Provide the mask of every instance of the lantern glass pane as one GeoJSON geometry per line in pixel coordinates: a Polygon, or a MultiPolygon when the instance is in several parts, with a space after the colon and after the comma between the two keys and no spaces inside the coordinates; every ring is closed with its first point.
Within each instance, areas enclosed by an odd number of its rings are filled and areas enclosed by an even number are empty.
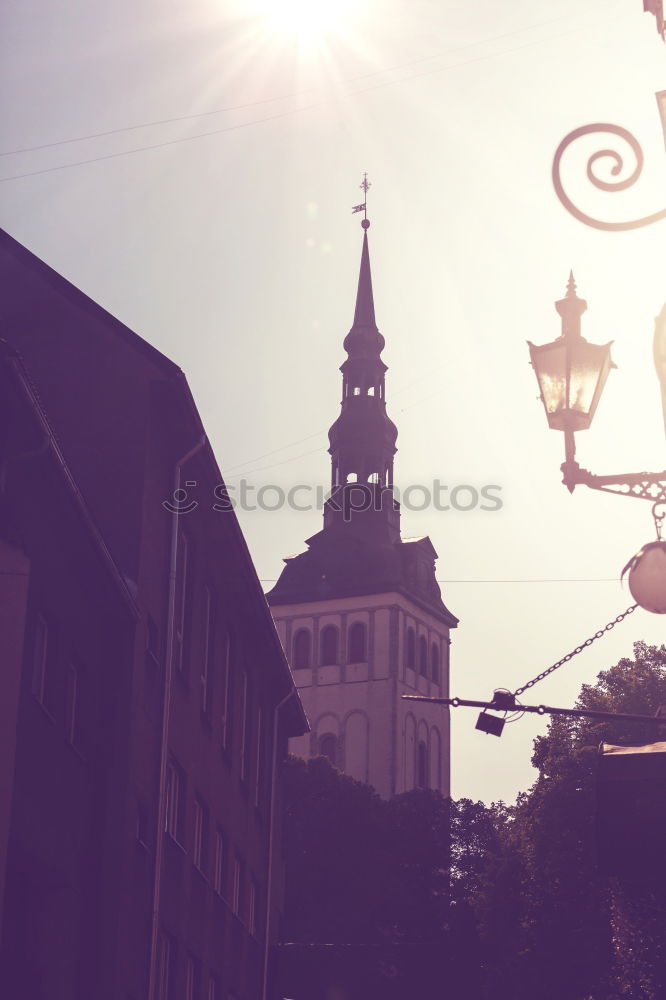
{"type": "Polygon", "coordinates": [[[566,404],[566,354],[564,343],[556,343],[531,348],[533,366],[534,366],[547,415],[548,417],[562,411],[566,404]]]}
{"type": "Polygon", "coordinates": [[[594,415],[608,376],[611,368],[615,367],[610,355],[610,344],[599,349],[603,354],[601,361],[601,368],[597,382],[595,393],[592,402],[589,413],[589,420],[591,421],[594,415]]]}
{"type": "Polygon", "coordinates": [[[610,357],[610,345],[593,345],[579,337],[566,340],[561,338],[550,344],[538,346],[530,345],[532,363],[536,373],[549,425],[553,429],[579,431],[589,427],[612,363],[610,357]]]}
{"type": "Polygon", "coordinates": [[[599,357],[593,346],[581,341],[572,346],[570,362],[569,409],[578,414],[589,416],[595,396],[600,374],[600,361],[603,365],[603,359],[599,357]]]}

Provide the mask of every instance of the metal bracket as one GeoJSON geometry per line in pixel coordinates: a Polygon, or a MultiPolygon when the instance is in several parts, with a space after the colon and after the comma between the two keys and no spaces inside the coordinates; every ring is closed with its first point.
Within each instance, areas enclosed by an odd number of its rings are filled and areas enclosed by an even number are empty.
{"type": "Polygon", "coordinates": [[[650,473],[646,472],[600,476],[580,467],[574,460],[562,463],[563,482],[572,493],[576,485],[584,485],[592,489],[617,495],[632,497],[649,501],[653,503],[660,502],[666,502],[666,470],[658,473],[650,473]]]}

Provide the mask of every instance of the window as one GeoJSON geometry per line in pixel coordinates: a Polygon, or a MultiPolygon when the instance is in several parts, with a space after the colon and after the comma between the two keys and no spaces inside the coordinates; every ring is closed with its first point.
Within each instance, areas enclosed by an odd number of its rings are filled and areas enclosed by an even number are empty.
{"type": "Polygon", "coordinates": [[[354,387],[353,391],[353,395],[356,396],[360,396],[361,392],[361,391],[360,387],[354,387]]]}
{"type": "Polygon", "coordinates": [[[323,628],[321,635],[320,647],[321,657],[321,665],[332,665],[338,663],[338,652],[339,638],[338,628],[334,625],[328,625],[323,628]]]}
{"type": "Polygon", "coordinates": [[[428,671],[428,651],[426,638],[422,635],[419,639],[419,671],[421,675],[427,677],[428,671]]]}
{"type": "Polygon", "coordinates": [[[234,675],[234,660],[235,642],[232,633],[227,631],[224,639],[223,652],[223,666],[224,670],[223,685],[222,739],[222,748],[227,752],[231,752],[232,734],[232,718],[234,675]]]}
{"type": "Polygon", "coordinates": [[[210,709],[211,693],[212,668],[214,653],[214,598],[210,588],[206,586],[204,596],[204,614],[203,645],[201,671],[201,712],[208,715],[210,709]]]}
{"type": "Polygon", "coordinates": [[[184,533],[180,531],[178,539],[175,615],[175,659],[176,669],[181,672],[185,672],[186,664],[185,649],[188,606],[188,576],[190,559],[189,544],[187,537],[184,533]]]}
{"type": "Polygon", "coordinates": [[[295,635],[293,643],[293,663],[294,669],[308,669],[311,665],[311,635],[309,630],[305,629],[299,629],[295,635]]]}
{"type": "Polygon", "coordinates": [[[221,896],[225,896],[226,890],[227,841],[224,835],[219,828],[216,833],[214,876],[213,882],[215,891],[221,896]]]}
{"type": "Polygon", "coordinates": [[[183,815],[185,795],[185,785],[183,772],[173,760],[168,763],[167,770],[166,793],[166,809],[165,830],[177,841],[182,844],[183,836],[183,815]]]}
{"type": "Polygon", "coordinates": [[[415,670],[416,649],[415,648],[415,633],[413,627],[408,627],[406,634],[406,667],[412,670],[415,670]]]}
{"type": "Polygon", "coordinates": [[[244,863],[240,858],[235,857],[234,862],[232,894],[232,909],[234,914],[242,919],[242,914],[244,887],[244,863]]]}
{"type": "Polygon", "coordinates": [[[202,873],[206,873],[207,863],[208,816],[208,811],[204,803],[197,797],[194,804],[194,826],[193,849],[193,861],[195,865],[202,873]]]}
{"type": "Polygon", "coordinates": [[[67,678],[66,728],[66,737],[68,742],[73,746],[77,745],[77,705],[78,683],[78,675],[76,666],[71,662],[68,667],[67,678]]]}
{"type": "Polygon", "coordinates": [[[433,682],[440,684],[440,664],[439,647],[433,642],[431,649],[431,674],[433,682]]]}
{"type": "Polygon", "coordinates": [[[171,994],[171,981],[173,977],[173,964],[174,950],[171,939],[166,933],[162,932],[160,938],[158,954],[158,994],[159,1000],[170,1000],[171,994]]]}
{"type": "Polygon", "coordinates": [[[249,774],[249,768],[251,753],[251,721],[252,705],[249,679],[247,673],[244,673],[243,678],[241,750],[240,775],[242,781],[247,781],[249,774]]]}
{"type": "Polygon", "coordinates": [[[48,626],[43,616],[38,615],[35,626],[32,667],[31,689],[33,694],[40,703],[44,705],[46,685],[46,673],[48,649],[48,626]]]}
{"type": "Polygon", "coordinates": [[[422,740],[418,742],[417,753],[417,787],[424,789],[428,787],[428,774],[427,747],[425,742],[422,740]]]}
{"type": "Polygon", "coordinates": [[[348,662],[353,663],[365,662],[366,658],[366,628],[364,624],[360,622],[356,622],[350,627],[349,638],[349,651],[348,662]]]}
{"type": "Polygon", "coordinates": [[[250,882],[249,895],[248,918],[248,930],[252,935],[256,934],[257,924],[256,926],[257,904],[257,886],[253,877],[250,882]]]}
{"type": "Polygon", "coordinates": [[[337,762],[337,737],[333,734],[325,734],[319,738],[319,754],[329,760],[331,764],[335,766],[337,762]]]}
{"type": "Polygon", "coordinates": [[[258,705],[257,714],[256,745],[255,778],[255,804],[258,808],[262,802],[263,798],[264,764],[264,753],[263,712],[262,707],[258,705]]]}

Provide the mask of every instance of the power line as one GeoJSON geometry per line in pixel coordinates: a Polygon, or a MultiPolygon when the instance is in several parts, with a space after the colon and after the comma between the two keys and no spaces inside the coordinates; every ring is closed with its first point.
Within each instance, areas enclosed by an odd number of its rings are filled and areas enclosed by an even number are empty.
{"type": "MultiPolygon", "coordinates": [[[[306,88],[271,97],[196,113],[168,117],[102,131],[95,132],[39,144],[0,152],[0,157],[21,154],[123,133],[167,124],[173,124],[251,108],[281,101],[322,90],[324,86],[320,85],[315,87],[306,88]]],[[[501,40],[522,33],[544,27],[565,19],[563,16],[483,39],[446,49],[428,56],[350,77],[340,82],[346,84],[407,68],[460,51],[501,40]]]]}
{"type": "MultiPolygon", "coordinates": [[[[321,428],[321,430],[278,447],[266,453],[261,454],[250,459],[225,467],[224,474],[230,478],[238,478],[235,471],[262,459],[274,455],[319,436],[327,433],[327,428],[321,428]]],[[[429,382],[434,378],[440,377],[435,371],[428,374],[423,374],[406,384],[391,391],[391,399],[394,399],[420,382],[425,380],[429,382]]],[[[433,393],[418,398],[397,411],[401,413],[443,391],[439,389],[433,393]]],[[[286,459],[285,462],[291,461],[304,456],[300,455],[290,459],[286,459]]],[[[264,470],[249,470],[243,474],[248,475],[252,472],[264,470]]],[[[306,452],[310,454],[314,452],[306,452]]]]}
{"type": "MultiPolygon", "coordinates": [[[[320,453],[320,448],[318,447],[304,453],[273,463],[260,467],[248,470],[229,476],[230,479],[237,479],[243,476],[250,475],[254,473],[277,467],[310,455],[316,453],[320,453]]],[[[282,449],[276,449],[276,451],[280,451],[282,449]]],[[[226,473],[224,478],[227,478],[226,473]]]]}
{"type": "MultiPolygon", "coordinates": [[[[252,459],[241,462],[226,468],[225,475],[237,469],[263,459],[263,458],[272,456],[306,441],[319,436],[325,432],[325,428],[314,433],[299,439],[288,444],[286,444],[266,453],[256,456],[252,459]]],[[[237,478],[235,475],[231,478],[237,478]]]]}
{"type": "MultiPolygon", "coordinates": [[[[304,442],[327,433],[327,428],[322,428],[318,431],[278,447],[266,453],[263,453],[248,460],[234,464],[225,468],[225,477],[231,474],[230,478],[238,478],[235,471],[262,459],[279,453],[304,442]]],[[[395,398],[406,391],[419,382],[425,380],[429,381],[439,376],[431,374],[423,375],[392,392],[390,398],[395,398]]],[[[432,397],[426,395],[425,399],[419,398],[397,412],[402,412],[432,397]]],[[[291,461],[304,456],[300,455],[290,459],[286,459],[285,462],[291,461]]],[[[254,469],[241,474],[249,474],[256,471],[263,471],[254,469]]],[[[443,390],[438,389],[436,394],[443,390]]],[[[311,454],[311,451],[304,454],[311,454]]]]}
{"type": "MultiPolygon", "coordinates": [[[[323,89],[322,85],[306,88],[271,97],[196,113],[168,117],[78,136],[0,152],[0,157],[21,154],[123,133],[168,124],[173,124],[260,106],[286,100],[323,89]]],[[[488,44],[554,24],[567,18],[566,14],[562,16],[447,49],[428,56],[346,78],[341,84],[352,83],[414,66],[461,51],[488,44]]]]}
{"type": "Polygon", "coordinates": [[[339,97],[349,98],[388,86],[412,81],[420,78],[522,50],[544,42],[548,42],[576,33],[580,30],[576,28],[559,34],[541,39],[533,40],[522,45],[477,57],[457,63],[394,80],[387,81],[346,93],[333,95],[318,101],[261,118],[223,127],[205,132],[132,148],[132,149],[105,154],[31,171],[24,172],[0,178],[0,183],[46,174],[75,167],[131,155],[142,152],[159,149],[203,138],[230,132],[273,121],[322,106],[339,97]]]}

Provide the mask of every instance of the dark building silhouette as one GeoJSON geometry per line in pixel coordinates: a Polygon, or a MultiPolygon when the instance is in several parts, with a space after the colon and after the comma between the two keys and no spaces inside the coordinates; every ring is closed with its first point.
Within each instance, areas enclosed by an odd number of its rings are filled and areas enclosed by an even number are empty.
{"type": "Polygon", "coordinates": [[[370,783],[385,797],[418,787],[431,788],[449,794],[449,717],[443,706],[402,701],[401,694],[448,695],[450,630],[459,622],[444,605],[435,574],[436,553],[429,538],[400,539],[400,506],[393,492],[393,467],[398,431],[386,412],[385,365],[381,356],[385,342],[376,324],[366,218],[353,324],[344,341],[341,413],[329,430],[331,465],[331,495],[325,506],[322,530],[307,540],[308,550],[288,560],[268,598],[312,727],[312,733],[292,742],[292,750],[305,758],[322,754],[351,776],[370,783]]]}
{"type": "Polygon", "coordinates": [[[137,605],[83,502],[24,367],[5,342],[0,342],[1,473],[0,500],[0,635],[2,668],[0,782],[0,889],[2,896],[2,996],[24,997],[95,995],[96,971],[109,966],[105,948],[113,929],[106,923],[113,889],[110,848],[116,822],[112,789],[117,783],[117,727],[122,723],[122,702],[138,613],[137,605]]]}
{"type": "Polygon", "coordinates": [[[180,369],[5,234],[0,237],[0,560],[2,691],[0,699],[0,995],[19,1000],[256,1000],[263,994],[268,942],[277,936],[282,878],[277,761],[286,753],[287,740],[308,730],[303,711],[235,515],[224,501],[223,481],[184,376],[180,369]]]}

